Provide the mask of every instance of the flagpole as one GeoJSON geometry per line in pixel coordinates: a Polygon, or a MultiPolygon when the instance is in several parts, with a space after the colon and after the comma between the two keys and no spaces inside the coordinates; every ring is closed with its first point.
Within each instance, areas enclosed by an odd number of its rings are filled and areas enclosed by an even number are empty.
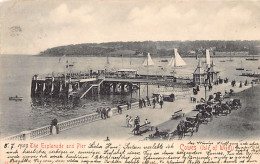
{"type": "Polygon", "coordinates": [[[149,52],[147,55],[147,98],[148,96],[148,64],[149,66],[148,62],[149,62],[148,58],[149,52]]]}

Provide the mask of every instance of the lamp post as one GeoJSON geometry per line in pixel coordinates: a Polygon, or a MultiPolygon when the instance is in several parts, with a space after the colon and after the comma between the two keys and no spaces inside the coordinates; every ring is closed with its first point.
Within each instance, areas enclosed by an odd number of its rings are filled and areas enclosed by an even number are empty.
{"type": "Polygon", "coordinates": [[[207,100],[206,97],[207,99],[206,91],[208,84],[208,79],[205,79],[204,85],[205,89],[205,101],[207,101],[207,100]]]}

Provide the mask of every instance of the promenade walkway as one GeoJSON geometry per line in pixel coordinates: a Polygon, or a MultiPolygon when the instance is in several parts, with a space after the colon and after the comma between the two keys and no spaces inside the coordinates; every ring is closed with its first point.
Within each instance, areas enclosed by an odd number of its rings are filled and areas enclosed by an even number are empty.
{"type": "MultiPolygon", "coordinates": [[[[151,122],[151,126],[158,127],[160,131],[174,131],[179,123],[180,119],[175,120],[171,120],[171,116],[176,110],[182,109],[186,116],[194,116],[197,112],[192,111],[195,107],[197,103],[190,103],[190,97],[196,97],[198,101],[200,98],[204,98],[205,94],[205,90],[204,87],[201,87],[198,95],[194,96],[191,91],[189,95],[186,95],[182,97],[177,97],[175,102],[165,102],[163,107],[161,110],[158,104],[155,109],[148,107],[140,109],[131,109],[127,111],[123,111],[123,113],[119,115],[114,116],[105,120],[100,120],[64,131],[56,135],[51,135],[39,139],[42,140],[58,140],[63,139],[74,140],[78,140],[82,139],[87,140],[105,140],[107,136],[112,140],[119,140],[117,139],[126,140],[142,140],[151,133],[155,133],[153,131],[145,133],[141,136],[134,136],[132,132],[132,128],[126,128],[126,115],[130,115],[134,118],[139,115],[140,119],[140,123],[142,124],[146,118],[151,122]]],[[[207,87],[207,96],[211,95],[216,92],[222,92],[223,95],[226,89],[227,92],[232,88],[235,92],[239,92],[246,89],[250,88],[252,84],[239,88],[239,85],[232,87],[229,82],[228,84],[222,84],[215,86],[214,84],[212,91],[208,91],[207,87]]]]}

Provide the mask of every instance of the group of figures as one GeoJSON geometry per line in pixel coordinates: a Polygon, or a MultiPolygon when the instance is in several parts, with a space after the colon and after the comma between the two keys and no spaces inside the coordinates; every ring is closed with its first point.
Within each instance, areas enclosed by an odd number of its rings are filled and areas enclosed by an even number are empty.
{"type": "Polygon", "coordinates": [[[240,99],[228,99],[230,100],[219,99],[217,93],[216,96],[213,101],[207,101],[207,102],[196,105],[196,110],[199,112],[195,115],[197,116],[190,117],[186,117],[186,121],[182,120],[180,122],[177,127],[176,131],[179,137],[179,139],[181,139],[186,136],[184,135],[190,132],[190,136],[192,136],[194,132],[198,132],[200,124],[206,124],[211,121],[212,121],[214,116],[216,118],[220,116],[226,116],[231,113],[232,110],[236,110],[240,108],[241,108],[241,106],[240,99]]]}
{"type": "Polygon", "coordinates": [[[147,118],[145,119],[143,124],[140,123],[140,118],[141,117],[137,116],[136,117],[134,120],[132,116],[126,115],[126,123],[127,127],[132,128],[133,128],[132,133],[135,135],[140,135],[145,132],[149,130],[152,130],[151,122],[149,122],[147,118]]]}
{"type": "MultiPolygon", "coordinates": [[[[231,81],[231,86],[234,87],[236,86],[236,81],[234,80],[231,81]]],[[[245,87],[246,86],[248,85],[248,81],[246,80],[244,83],[245,87]]],[[[242,81],[240,81],[239,87],[242,88],[243,84],[242,85],[242,81]]]]}
{"type": "Polygon", "coordinates": [[[110,118],[112,115],[112,111],[110,107],[102,107],[97,109],[97,113],[99,113],[101,118],[103,119],[110,118]]]}
{"type": "MultiPolygon", "coordinates": [[[[156,106],[156,104],[159,104],[162,109],[164,103],[163,98],[163,96],[161,95],[157,95],[159,96],[153,96],[152,100],[153,108],[153,110],[156,106]]],[[[146,96],[146,102],[144,98],[140,99],[139,100],[139,108],[142,108],[147,106],[151,106],[151,102],[148,96],[146,96]]]]}
{"type": "MultiPolygon", "coordinates": [[[[185,120],[181,120],[174,131],[169,133],[167,132],[161,132],[157,129],[155,133],[156,134],[149,135],[148,139],[153,140],[164,140],[162,139],[168,140],[176,138],[181,139],[187,135],[192,136],[194,132],[198,132],[200,124],[207,124],[211,121],[213,120],[214,116],[216,117],[215,118],[222,116],[226,116],[231,113],[232,110],[236,110],[240,108],[241,108],[241,104],[240,99],[233,99],[229,97],[233,94],[232,88],[230,92],[231,93],[225,93],[229,95],[226,95],[222,96],[221,92],[217,92],[212,95],[209,96],[208,100],[204,100],[199,102],[201,103],[196,105],[196,109],[193,111],[198,111],[198,112],[195,116],[191,117],[186,117],[185,120]]],[[[193,98],[192,101],[193,103],[193,98]]],[[[195,101],[196,103],[196,98],[195,101]]]]}

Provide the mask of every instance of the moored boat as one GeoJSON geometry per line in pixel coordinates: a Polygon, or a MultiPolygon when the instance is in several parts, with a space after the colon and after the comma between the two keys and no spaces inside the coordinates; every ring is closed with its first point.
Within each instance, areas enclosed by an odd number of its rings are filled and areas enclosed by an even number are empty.
{"type": "Polygon", "coordinates": [[[146,67],[150,66],[154,66],[155,65],[150,55],[150,52],[149,54],[148,52],[147,57],[143,63],[143,66],[148,66],[146,67]]]}
{"type": "Polygon", "coordinates": [[[9,97],[9,101],[10,100],[20,101],[23,100],[23,97],[16,96],[14,97],[9,97]]]}
{"type": "Polygon", "coordinates": [[[174,57],[172,57],[167,66],[167,68],[173,68],[173,72],[174,70],[174,69],[178,68],[182,68],[183,66],[187,65],[186,63],[181,57],[178,52],[176,48],[174,48],[174,57]]]}
{"type": "Polygon", "coordinates": [[[254,56],[253,54],[253,58],[246,58],[246,60],[253,61],[258,61],[258,58],[254,58],[254,56]]]}
{"type": "Polygon", "coordinates": [[[162,62],[168,62],[168,60],[167,59],[163,59],[163,60],[160,61],[162,62]]]}
{"type": "Polygon", "coordinates": [[[241,67],[240,68],[236,68],[236,70],[244,70],[244,68],[241,60],[241,67]]]}

